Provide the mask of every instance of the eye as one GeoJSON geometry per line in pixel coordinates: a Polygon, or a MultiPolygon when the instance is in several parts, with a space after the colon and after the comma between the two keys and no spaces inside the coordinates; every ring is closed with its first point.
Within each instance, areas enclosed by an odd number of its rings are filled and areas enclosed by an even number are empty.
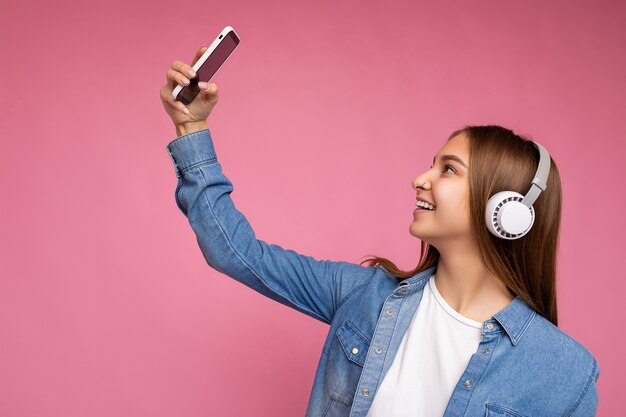
{"type": "Polygon", "coordinates": [[[445,165],[443,170],[442,173],[444,173],[448,170],[446,169],[451,169],[453,172],[454,173],[456,172],[452,167],[451,165],[445,165]]]}
{"type": "MultiPolygon", "coordinates": [[[[452,166],[447,164],[443,166],[445,167],[444,168],[442,172],[442,173],[446,173],[447,171],[447,169],[451,169],[453,173],[457,173],[456,172],[452,166]]],[[[430,169],[431,169],[434,167],[431,165],[430,169]]]]}

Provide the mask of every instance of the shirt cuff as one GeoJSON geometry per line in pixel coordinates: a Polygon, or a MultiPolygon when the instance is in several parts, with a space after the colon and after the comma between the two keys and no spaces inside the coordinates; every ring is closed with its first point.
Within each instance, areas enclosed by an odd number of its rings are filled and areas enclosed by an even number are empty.
{"type": "Polygon", "coordinates": [[[170,142],[166,147],[174,165],[177,178],[181,177],[184,172],[202,163],[218,161],[209,129],[208,128],[183,135],[170,142]]]}

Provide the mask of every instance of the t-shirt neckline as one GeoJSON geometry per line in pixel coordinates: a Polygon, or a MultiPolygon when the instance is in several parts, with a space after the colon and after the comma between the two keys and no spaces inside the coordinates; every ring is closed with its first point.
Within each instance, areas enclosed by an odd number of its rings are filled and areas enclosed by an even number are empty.
{"type": "Polygon", "coordinates": [[[482,323],[471,319],[462,315],[455,310],[446,302],[437,289],[434,280],[436,275],[432,275],[428,282],[430,288],[441,307],[450,315],[454,318],[463,323],[470,326],[475,328],[482,329],[482,323]]]}

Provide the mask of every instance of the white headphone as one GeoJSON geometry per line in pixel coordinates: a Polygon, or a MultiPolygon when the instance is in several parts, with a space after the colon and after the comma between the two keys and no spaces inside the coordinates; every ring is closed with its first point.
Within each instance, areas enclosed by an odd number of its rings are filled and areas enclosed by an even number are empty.
{"type": "Polygon", "coordinates": [[[551,163],[550,155],[546,149],[537,142],[533,142],[534,146],[539,150],[540,156],[539,164],[530,188],[525,196],[513,191],[504,191],[494,194],[488,201],[485,214],[485,220],[489,231],[497,237],[510,240],[521,238],[528,233],[534,223],[535,215],[534,209],[532,205],[536,200],[542,191],[545,191],[551,163]]]}

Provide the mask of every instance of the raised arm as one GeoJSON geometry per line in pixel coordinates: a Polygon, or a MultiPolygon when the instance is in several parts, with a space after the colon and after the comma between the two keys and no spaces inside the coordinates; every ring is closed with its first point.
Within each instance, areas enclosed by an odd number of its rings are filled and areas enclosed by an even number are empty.
{"type": "Polygon", "coordinates": [[[190,79],[197,76],[191,67],[202,55],[207,47],[202,47],[197,52],[190,66],[178,59],[166,73],[167,83],[160,88],[160,96],[163,106],[175,125],[178,137],[166,146],[174,164],[178,182],[175,194],[176,204],[188,218],[207,263],[215,269],[233,278],[264,295],[324,322],[330,323],[336,310],[355,289],[367,284],[375,274],[375,269],[351,263],[320,260],[256,239],[253,229],[243,214],[236,209],[230,196],[234,186],[223,174],[217,159],[213,142],[206,124],[207,118],[218,101],[217,84],[198,82],[199,93],[187,106],[173,99],[172,92],[177,85],[189,85],[190,79]]]}
{"type": "Polygon", "coordinates": [[[236,209],[230,195],[233,190],[232,182],[222,173],[222,167],[218,162],[209,129],[203,129],[183,135],[166,146],[174,163],[178,182],[175,194],[176,203],[182,212],[186,215],[193,230],[205,259],[210,266],[268,297],[326,323],[330,323],[337,308],[352,291],[374,279],[374,269],[351,263],[326,260],[318,260],[258,239],[245,216],[236,209]]]}

